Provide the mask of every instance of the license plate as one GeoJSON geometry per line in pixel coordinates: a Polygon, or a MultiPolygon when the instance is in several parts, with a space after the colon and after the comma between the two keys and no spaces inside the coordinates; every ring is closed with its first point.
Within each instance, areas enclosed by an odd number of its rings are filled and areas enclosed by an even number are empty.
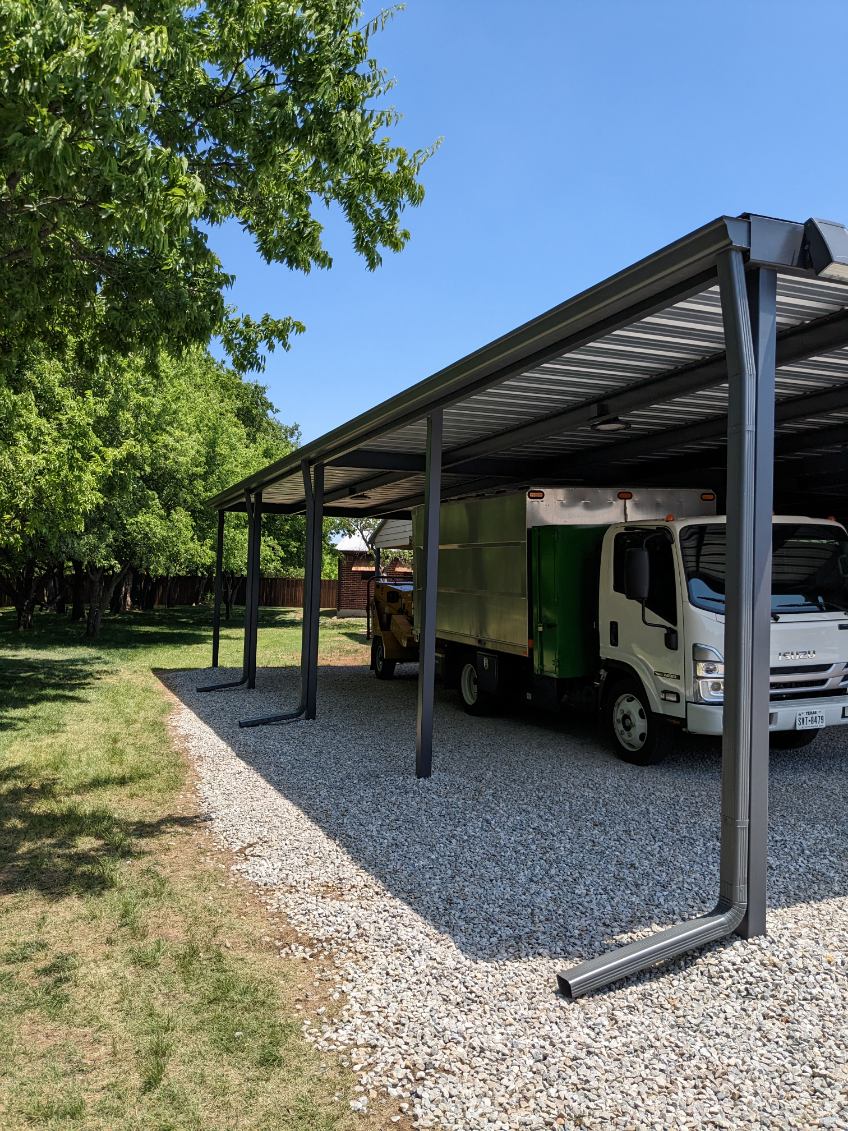
{"type": "Polygon", "coordinates": [[[797,712],[796,717],[796,729],[819,729],[825,727],[825,717],[823,712],[812,709],[805,709],[797,712]]]}

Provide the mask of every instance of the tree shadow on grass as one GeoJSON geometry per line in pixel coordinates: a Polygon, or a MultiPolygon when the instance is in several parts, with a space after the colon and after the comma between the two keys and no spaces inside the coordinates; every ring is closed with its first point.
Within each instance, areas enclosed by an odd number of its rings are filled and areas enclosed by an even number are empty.
{"type": "Polygon", "coordinates": [[[42,658],[15,657],[9,659],[0,657],[0,732],[21,729],[30,718],[29,709],[37,706],[43,709],[38,721],[40,732],[59,729],[63,726],[61,712],[55,711],[51,716],[50,709],[64,704],[84,700],[86,691],[103,675],[103,666],[94,660],[60,659],[53,660],[42,658]]]}
{"type": "MultiPolygon", "coordinates": [[[[104,615],[100,636],[95,640],[86,639],[82,624],[50,612],[36,613],[32,631],[22,632],[16,631],[14,617],[6,610],[0,612],[0,645],[4,652],[13,653],[56,647],[64,649],[83,649],[100,653],[102,661],[107,661],[110,652],[140,647],[154,648],[203,643],[211,638],[211,611],[203,607],[187,607],[104,615]]],[[[223,622],[224,629],[241,629],[243,618],[234,616],[232,622],[223,622]]]]}
{"type": "MultiPolygon", "coordinates": [[[[66,789],[60,781],[31,779],[23,766],[11,765],[0,768],[0,896],[32,891],[54,898],[102,893],[117,886],[119,861],[148,855],[150,842],[178,828],[192,828],[205,822],[203,817],[168,815],[153,821],[135,821],[117,816],[106,805],[68,797],[66,789]]],[[[75,789],[75,793],[91,793],[125,783],[134,775],[122,774],[115,778],[104,774],[75,789]]]]}

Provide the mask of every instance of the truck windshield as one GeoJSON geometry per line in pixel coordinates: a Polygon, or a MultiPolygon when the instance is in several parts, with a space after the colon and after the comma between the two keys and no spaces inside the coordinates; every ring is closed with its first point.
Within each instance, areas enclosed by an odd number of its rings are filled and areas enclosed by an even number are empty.
{"type": "MultiPolygon", "coordinates": [[[[783,615],[848,610],[848,544],[845,532],[836,526],[794,523],[774,523],[772,539],[773,558],[771,604],[773,613],[783,615]]],[[[690,603],[696,607],[724,613],[726,573],[726,525],[709,523],[684,527],[680,533],[680,546],[690,603]]]]}

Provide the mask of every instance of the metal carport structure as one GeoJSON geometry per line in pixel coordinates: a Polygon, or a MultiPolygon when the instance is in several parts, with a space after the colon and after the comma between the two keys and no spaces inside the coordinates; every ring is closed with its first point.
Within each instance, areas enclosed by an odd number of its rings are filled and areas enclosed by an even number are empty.
{"type": "Polygon", "coordinates": [[[721,853],[718,902],[713,912],[587,962],[560,977],[561,988],[573,997],[735,931],[746,938],[764,933],[766,912],[771,518],[774,498],[786,513],[846,514],[843,490],[848,479],[848,232],[841,224],[811,220],[801,223],[746,214],[719,218],[227,489],[209,502],[220,513],[212,663],[217,667],[220,618],[220,568],[226,511],[247,511],[250,527],[243,669],[237,684],[255,686],[259,553],[262,513],[307,515],[307,548],[300,700],[295,709],[268,718],[242,720],[248,726],[316,715],[321,523],[323,515],[407,516],[413,506],[424,504],[416,754],[416,774],[427,778],[431,773],[435,666],[435,604],[440,500],[534,484],[709,485],[725,497],[728,529],[728,587],[725,632],[726,689],[722,754],[721,853]]]}

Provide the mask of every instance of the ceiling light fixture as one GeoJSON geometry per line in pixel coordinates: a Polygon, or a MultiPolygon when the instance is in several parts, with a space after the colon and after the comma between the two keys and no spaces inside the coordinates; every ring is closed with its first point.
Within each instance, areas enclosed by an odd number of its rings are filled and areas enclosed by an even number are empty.
{"type": "Polygon", "coordinates": [[[597,411],[596,418],[591,422],[590,426],[592,430],[600,432],[618,432],[630,429],[630,423],[623,420],[617,415],[611,415],[607,404],[600,404],[597,411]]]}

